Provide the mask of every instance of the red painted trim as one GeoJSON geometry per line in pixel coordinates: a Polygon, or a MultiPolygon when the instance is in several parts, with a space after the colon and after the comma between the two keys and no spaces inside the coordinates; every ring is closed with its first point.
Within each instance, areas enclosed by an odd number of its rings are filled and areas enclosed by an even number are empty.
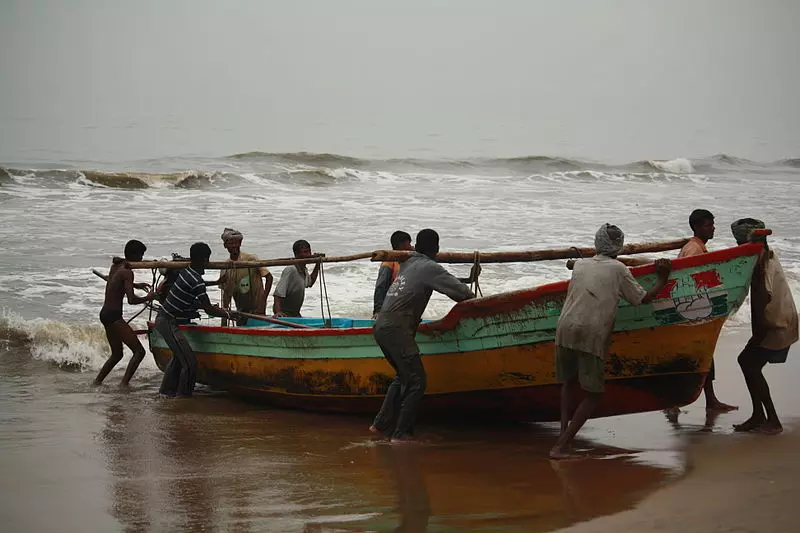
{"type": "MultiPolygon", "coordinates": [[[[565,293],[570,282],[566,280],[540,286],[535,288],[503,293],[487,297],[464,301],[456,304],[445,317],[439,320],[423,324],[419,327],[420,332],[443,331],[451,329],[462,319],[484,316],[492,312],[512,312],[520,309],[532,301],[556,294],[565,293]]],[[[756,255],[762,251],[763,247],[762,243],[750,243],[700,255],[671,260],[673,271],[681,270],[703,265],[723,262],[745,256],[756,255]]],[[[649,264],[629,269],[635,277],[641,277],[655,272],[655,264],[649,264]]]]}
{"type": "MultiPolygon", "coordinates": [[[[512,312],[522,308],[534,300],[566,292],[569,281],[565,280],[532,288],[498,294],[457,303],[446,316],[439,320],[420,325],[419,331],[425,333],[452,329],[461,319],[479,317],[500,312],[512,312]]],[[[241,335],[287,337],[345,336],[354,335],[371,335],[374,328],[350,328],[278,329],[248,329],[212,326],[179,326],[183,330],[213,333],[227,333],[241,335]]],[[[745,256],[760,254],[763,248],[762,243],[748,243],[743,245],[695,256],[672,260],[673,271],[685,269],[707,264],[723,262],[745,256]]],[[[651,264],[630,268],[635,277],[641,277],[655,272],[655,266],[651,264]]],[[[149,328],[153,327],[153,323],[148,323],[149,328]]]]}

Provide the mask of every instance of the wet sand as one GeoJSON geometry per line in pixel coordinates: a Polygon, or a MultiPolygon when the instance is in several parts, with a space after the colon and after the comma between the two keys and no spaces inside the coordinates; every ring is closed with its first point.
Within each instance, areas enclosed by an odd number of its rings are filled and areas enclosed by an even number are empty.
{"type": "MultiPolygon", "coordinates": [[[[422,426],[424,445],[394,447],[372,441],[366,431],[367,419],[272,409],[203,390],[192,400],[162,400],[156,394],[160,374],[138,374],[130,391],[117,387],[122,368],[110,375],[106,386],[90,388],[91,374],[68,371],[30,357],[23,346],[12,343],[0,356],[0,518],[4,531],[72,532],[121,531],[552,531],[573,526],[609,532],[630,523],[629,531],[653,531],[680,523],[685,530],[705,530],[747,507],[731,502],[756,494],[775,505],[792,496],[794,432],[776,438],[731,434],[730,425],[747,417],[747,410],[707,418],[702,398],[670,421],[660,412],[590,421],[578,444],[593,455],[591,460],[556,463],[546,459],[557,429],[554,424],[466,427],[422,426]]],[[[734,361],[744,337],[728,334],[721,338],[718,354],[718,396],[745,408],[746,392],[734,361]]],[[[800,365],[795,351],[786,365],[767,369],[778,407],[790,425],[800,421],[797,382],[800,365]]]]}
{"type": "Polygon", "coordinates": [[[779,437],[763,437],[751,435],[709,435],[693,443],[687,450],[688,473],[685,478],[650,496],[634,509],[560,530],[563,533],[584,533],[622,531],[651,532],[759,532],[770,533],[798,531],[796,504],[800,499],[800,461],[797,454],[800,447],[800,424],[795,422],[779,437]]]}

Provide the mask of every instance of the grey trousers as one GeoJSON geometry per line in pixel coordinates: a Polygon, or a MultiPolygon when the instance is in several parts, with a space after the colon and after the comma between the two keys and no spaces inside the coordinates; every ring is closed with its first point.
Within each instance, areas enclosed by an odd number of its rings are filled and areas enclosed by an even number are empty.
{"type": "Polygon", "coordinates": [[[172,352],[173,356],[165,370],[159,392],[168,396],[191,396],[194,390],[198,363],[195,355],[188,342],[179,329],[176,321],[161,311],[157,316],[155,323],[155,328],[162,336],[172,352]]]}
{"type": "Polygon", "coordinates": [[[396,375],[388,389],[382,406],[374,421],[374,426],[380,431],[394,438],[401,438],[413,436],[416,415],[427,385],[427,378],[419,349],[414,339],[416,330],[402,327],[380,326],[374,330],[374,336],[386,359],[396,371],[396,375]]]}

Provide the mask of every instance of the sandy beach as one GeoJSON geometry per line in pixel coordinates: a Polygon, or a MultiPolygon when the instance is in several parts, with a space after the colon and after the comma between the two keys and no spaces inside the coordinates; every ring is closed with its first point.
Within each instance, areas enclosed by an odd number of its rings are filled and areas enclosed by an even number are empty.
{"type": "Polygon", "coordinates": [[[766,533],[793,532],[798,530],[795,505],[800,497],[800,462],[797,455],[800,444],[800,436],[797,432],[798,426],[796,422],[780,436],[771,438],[747,435],[704,435],[688,447],[686,459],[688,470],[684,478],[649,496],[632,510],[578,524],[560,531],[566,533],[583,533],[621,531],[650,532],[762,532],[766,533]]]}
{"type": "MultiPolygon", "coordinates": [[[[751,411],[741,375],[736,375],[735,358],[736,348],[746,341],[746,334],[738,333],[721,336],[717,351],[718,368],[722,369],[717,381],[718,396],[739,405],[741,410],[720,415],[711,431],[700,431],[688,437],[684,450],[684,475],[651,494],[630,510],[580,523],[560,531],[567,533],[581,533],[623,531],[643,532],[734,532],[773,533],[798,531],[795,506],[800,496],[800,460],[797,453],[800,447],[800,416],[796,378],[798,374],[797,347],[792,350],[789,361],[783,365],[771,365],[765,370],[779,414],[783,415],[784,432],[779,437],[732,433],[729,422],[745,420],[751,411]]],[[[701,398],[678,417],[701,416],[703,402],[701,398]]]]}

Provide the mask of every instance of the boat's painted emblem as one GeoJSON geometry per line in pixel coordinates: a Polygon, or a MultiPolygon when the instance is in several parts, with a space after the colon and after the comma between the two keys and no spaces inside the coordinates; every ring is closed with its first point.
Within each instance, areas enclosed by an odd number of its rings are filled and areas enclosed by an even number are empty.
{"type": "Polygon", "coordinates": [[[655,317],[660,324],[667,324],[705,319],[710,317],[726,315],[728,311],[728,294],[716,268],[692,274],[688,277],[683,278],[671,279],[661,292],[657,296],[653,305],[655,317]],[[683,293],[683,296],[674,296],[674,292],[683,293]]]}

